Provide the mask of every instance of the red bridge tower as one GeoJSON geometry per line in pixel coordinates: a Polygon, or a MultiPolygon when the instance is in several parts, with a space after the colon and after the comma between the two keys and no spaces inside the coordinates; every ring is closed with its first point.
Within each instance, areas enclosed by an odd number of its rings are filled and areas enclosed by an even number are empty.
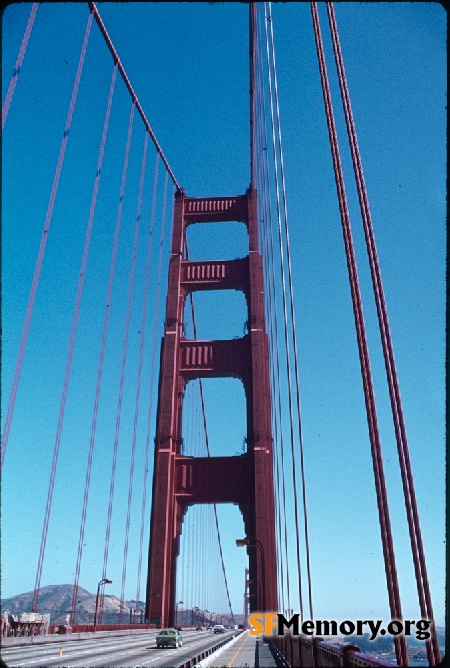
{"type": "Polygon", "coordinates": [[[169,269],[165,329],[162,345],[156,434],[150,543],[146,609],[146,619],[164,627],[174,623],[175,611],[176,564],[183,518],[188,506],[197,503],[237,503],[242,511],[248,547],[251,611],[277,611],[276,557],[271,414],[267,337],[265,325],[262,259],[259,252],[257,222],[257,192],[252,186],[245,195],[219,198],[189,198],[180,190],[175,195],[174,224],[169,269]],[[247,452],[241,456],[219,457],[189,457],[181,454],[183,396],[188,380],[205,377],[235,377],[241,379],[245,390],[247,409],[247,452]],[[184,301],[191,291],[239,289],[244,292],[248,308],[248,334],[239,339],[202,341],[185,339],[182,332],[184,301]],[[189,224],[235,221],[246,224],[249,238],[249,255],[241,259],[222,261],[188,261],[184,254],[185,231],[189,224]]]}

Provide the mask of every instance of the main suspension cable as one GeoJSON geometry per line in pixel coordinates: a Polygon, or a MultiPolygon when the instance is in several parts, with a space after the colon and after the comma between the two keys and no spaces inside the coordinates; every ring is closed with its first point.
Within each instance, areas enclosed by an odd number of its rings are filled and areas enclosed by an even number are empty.
{"type": "Polygon", "coordinates": [[[164,154],[148,121],[141,105],[125,71],[121,61],[109,35],[94,2],[88,2],[89,6],[91,10],[114,60],[118,67],[119,71],[135,105],[154,144],[156,149],[160,156],[172,180],[178,191],[182,190],[181,189],[164,154]]]}

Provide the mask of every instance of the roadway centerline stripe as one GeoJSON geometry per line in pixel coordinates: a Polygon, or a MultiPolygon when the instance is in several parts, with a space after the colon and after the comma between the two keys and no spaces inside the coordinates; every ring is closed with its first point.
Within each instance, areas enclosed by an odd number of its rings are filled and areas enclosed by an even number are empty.
{"type": "Polygon", "coordinates": [[[248,637],[245,637],[244,641],[234,655],[231,660],[228,664],[227,668],[231,668],[232,665],[235,659],[238,655],[242,649],[243,647],[250,638],[250,635],[246,636],[248,637]]]}

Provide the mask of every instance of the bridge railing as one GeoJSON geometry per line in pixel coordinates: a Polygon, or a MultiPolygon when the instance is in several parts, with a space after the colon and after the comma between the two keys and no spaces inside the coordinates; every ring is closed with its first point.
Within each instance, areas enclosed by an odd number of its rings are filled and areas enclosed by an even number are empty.
{"type": "MultiPolygon", "coordinates": [[[[62,634],[69,634],[94,632],[94,623],[88,624],[78,624],[70,626],[59,624],[61,625],[50,625],[48,629],[48,634],[53,634],[57,633],[62,634]]],[[[104,631],[133,630],[156,629],[156,624],[135,623],[133,624],[97,624],[95,628],[97,632],[104,631]]]]}
{"type": "Polygon", "coordinates": [[[362,653],[359,647],[351,644],[345,645],[339,645],[326,642],[322,638],[318,637],[312,639],[298,636],[287,635],[283,636],[272,636],[266,639],[277,654],[281,664],[288,668],[295,668],[299,666],[306,668],[368,668],[372,667],[379,668],[393,668],[393,663],[362,653]]]}
{"type": "Polygon", "coordinates": [[[242,630],[236,630],[231,637],[219,640],[210,647],[203,650],[194,656],[180,664],[176,664],[176,668],[194,668],[202,661],[232,640],[234,638],[242,633],[242,630]]]}

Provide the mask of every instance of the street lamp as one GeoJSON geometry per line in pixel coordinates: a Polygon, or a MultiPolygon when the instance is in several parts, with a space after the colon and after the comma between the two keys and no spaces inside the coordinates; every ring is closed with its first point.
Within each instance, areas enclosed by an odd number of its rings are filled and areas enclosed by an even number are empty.
{"type": "Polygon", "coordinates": [[[265,557],[263,545],[261,543],[257,538],[247,537],[243,539],[236,539],[236,546],[239,547],[245,546],[250,547],[255,547],[259,549],[261,553],[262,577],[262,596],[263,600],[262,603],[264,611],[266,610],[265,579],[266,581],[265,557]]]}
{"type": "Polygon", "coordinates": [[[197,607],[192,607],[191,610],[191,626],[194,626],[194,611],[198,612],[199,610],[199,608],[197,607]]]}
{"type": "Polygon", "coordinates": [[[94,633],[96,630],[97,619],[98,607],[98,603],[100,591],[100,587],[105,584],[111,584],[112,582],[113,581],[106,578],[103,578],[98,584],[96,599],[96,604],[94,618],[94,633]]]}
{"type": "Polygon", "coordinates": [[[178,625],[178,605],[181,604],[182,604],[183,606],[184,602],[180,600],[181,601],[177,601],[176,606],[176,610],[175,621],[177,627],[178,625]]]}

